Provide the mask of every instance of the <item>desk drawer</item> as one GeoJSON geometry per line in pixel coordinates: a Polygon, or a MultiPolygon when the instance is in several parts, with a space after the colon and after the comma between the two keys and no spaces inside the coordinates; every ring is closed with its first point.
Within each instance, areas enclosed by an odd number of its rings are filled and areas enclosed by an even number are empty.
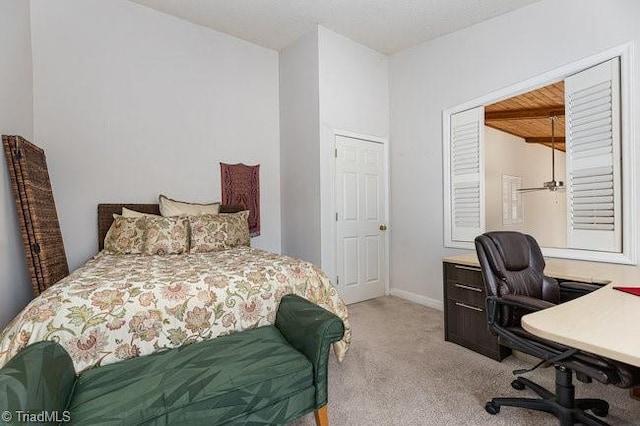
{"type": "Polygon", "coordinates": [[[480,268],[478,267],[454,264],[449,263],[445,263],[445,272],[447,280],[454,281],[468,285],[473,285],[484,289],[484,285],[480,268]]]}
{"type": "Polygon", "coordinates": [[[509,349],[499,345],[496,336],[491,333],[488,327],[485,308],[486,292],[480,268],[476,267],[443,262],[444,282],[444,297],[445,340],[453,342],[497,360],[501,360],[510,353],[509,349]]]}
{"type": "Polygon", "coordinates": [[[496,338],[490,333],[484,308],[475,307],[452,299],[447,301],[449,314],[448,323],[448,331],[452,341],[472,348],[477,351],[479,347],[489,347],[496,338]]]}
{"type": "Polygon", "coordinates": [[[457,301],[466,303],[476,307],[484,308],[486,296],[484,287],[480,287],[474,284],[449,280],[446,283],[447,287],[446,291],[447,299],[453,299],[457,301]]]}

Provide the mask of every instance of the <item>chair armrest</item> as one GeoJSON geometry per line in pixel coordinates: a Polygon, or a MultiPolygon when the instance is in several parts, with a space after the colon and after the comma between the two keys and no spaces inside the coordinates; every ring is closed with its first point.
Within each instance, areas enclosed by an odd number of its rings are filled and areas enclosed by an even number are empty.
{"type": "Polygon", "coordinates": [[[554,306],[555,304],[540,299],[517,295],[506,295],[501,297],[491,296],[486,299],[488,322],[492,331],[498,335],[501,343],[515,350],[519,350],[544,360],[548,360],[566,353],[566,348],[559,345],[557,348],[551,348],[542,342],[543,339],[532,340],[522,335],[527,332],[519,326],[503,326],[500,322],[500,315],[504,314],[504,307],[515,307],[524,309],[531,313],[554,306]]]}
{"type": "Polygon", "coordinates": [[[316,409],[327,404],[327,373],[329,350],[331,344],[344,336],[344,325],[340,318],[319,306],[301,297],[291,294],[283,297],[277,311],[275,324],[287,341],[297,350],[304,354],[312,362],[314,369],[314,378],[316,390],[316,409]]]}
{"type": "Polygon", "coordinates": [[[529,311],[533,312],[555,306],[555,304],[541,299],[535,298],[530,297],[522,295],[503,295],[502,298],[505,304],[522,308],[526,309],[529,311]]]}
{"type": "Polygon", "coordinates": [[[487,296],[486,303],[487,317],[489,326],[493,327],[498,325],[499,314],[505,309],[499,309],[499,306],[509,306],[523,309],[529,313],[555,306],[555,304],[543,300],[522,295],[505,295],[501,297],[495,296],[487,296]]]}
{"type": "Polygon", "coordinates": [[[63,412],[67,407],[74,390],[76,379],[76,375],[71,358],[62,346],[55,342],[48,341],[34,343],[28,346],[10,360],[0,371],[0,408],[13,414],[13,421],[18,422],[16,415],[17,411],[37,413],[45,411],[58,413],[58,418],[62,418],[63,412]]]}

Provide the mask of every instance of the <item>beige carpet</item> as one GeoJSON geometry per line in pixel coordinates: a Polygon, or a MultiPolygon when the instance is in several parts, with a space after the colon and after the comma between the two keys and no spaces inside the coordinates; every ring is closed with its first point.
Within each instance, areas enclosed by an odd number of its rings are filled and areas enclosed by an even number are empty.
{"type": "MultiPolygon", "coordinates": [[[[353,328],[353,342],[344,362],[338,365],[332,353],[329,369],[329,418],[331,426],[358,425],[557,425],[558,421],[551,415],[518,408],[503,407],[499,415],[491,416],[484,409],[485,402],[495,396],[534,397],[531,391],[517,391],[511,388],[512,370],[526,366],[523,361],[510,357],[500,363],[454,344],[443,340],[443,313],[394,297],[385,297],[348,306],[353,328]]],[[[630,399],[627,390],[595,383],[587,384],[576,382],[576,397],[602,397],[611,404],[610,413],[606,420],[613,425],[640,425],[640,401],[630,399]]],[[[525,376],[553,390],[554,368],[537,370],[525,376]]],[[[315,425],[314,418],[312,413],[291,424],[296,426],[315,425]]]]}

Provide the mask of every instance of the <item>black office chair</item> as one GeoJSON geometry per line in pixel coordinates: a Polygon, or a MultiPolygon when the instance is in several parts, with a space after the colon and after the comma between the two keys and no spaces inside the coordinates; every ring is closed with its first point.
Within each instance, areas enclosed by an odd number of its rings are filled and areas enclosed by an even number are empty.
{"type": "Polygon", "coordinates": [[[485,409],[491,414],[498,414],[502,405],[526,408],[553,413],[560,421],[560,426],[571,425],[578,422],[588,425],[608,425],[584,410],[589,410],[597,416],[603,417],[608,414],[609,404],[601,399],[576,399],[572,380],[574,371],[578,380],[588,383],[595,379],[601,382],[625,388],[631,387],[640,382],[640,369],[537,337],[525,331],[520,325],[520,318],[526,314],[553,306],[560,302],[560,287],[555,279],[544,276],[545,262],[537,242],[531,236],[516,232],[499,231],[486,233],[475,238],[475,245],[487,293],[487,315],[490,328],[497,334],[500,344],[536,357],[543,360],[533,368],[513,371],[518,377],[510,384],[517,390],[530,389],[542,398],[494,398],[486,404],[485,409]],[[556,389],[554,393],[519,375],[534,369],[543,364],[554,365],[556,374],[556,389]]]}

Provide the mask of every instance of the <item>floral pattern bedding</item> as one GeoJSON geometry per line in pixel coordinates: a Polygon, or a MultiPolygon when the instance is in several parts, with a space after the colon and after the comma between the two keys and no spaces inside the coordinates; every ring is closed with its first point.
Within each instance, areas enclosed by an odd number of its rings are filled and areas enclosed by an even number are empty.
{"type": "Polygon", "coordinates": [[[315,266],[307,262],[254,248],[241,246],[226,251],[166,256],[116,255],[101,252],[80,268],[33,300],[0,334],[0,367],[29,343],[44,340],[55,340],[62,344],[72,357],[77,372],[99,365],[105,365],[129,358],[212,338],[218,336],[274,323],[279,301],[284,294],[295,293],[336,314],[345,323],[345,336],[333,346],[339,360],[343,359],[351,339],[351,333],[346,306],[325,274],[315,266]]]}

